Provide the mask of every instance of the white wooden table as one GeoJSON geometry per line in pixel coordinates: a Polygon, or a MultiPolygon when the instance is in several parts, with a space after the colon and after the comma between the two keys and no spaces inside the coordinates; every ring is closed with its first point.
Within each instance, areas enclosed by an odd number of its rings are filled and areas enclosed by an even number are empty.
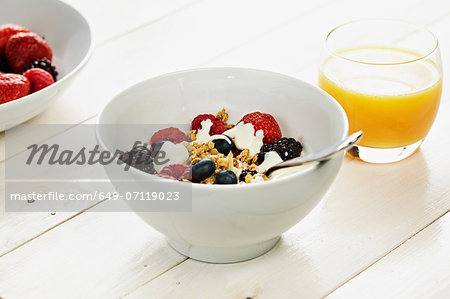
{"type": "MultiPolygon", "coordinates": [[[[81,211],[77,213],[2,213],[0,217],[0,298],[26,298],[316,298],[328,296],[332,298],[390,297],[419,298],[450,298],[450,95],[445,83],[439,115],[427,139],[418,153],[402,162],[388,165],[372,165],[346,159],[337,179],[321,204],[306,219],[284,234],[281,242],[271,251],[263,256],[247,262],[225,265],[204,263],[189,259],[177,253],[166,244],[164,237],[145,224],[134,213],[105,213],[81,211]]],[[[91,59],[70,88],[61,94],[54,105],[28,123],[92,123],[100,109],[115,93],[142,79],[176,70],[205,66],[240,66],[266,69],[284,73],[316,84],[316,72],[319,54],[325,35],[334,26],[350,20],[371,17],[397,18],[425,25],[439,37],[445,73],[450,69],[450,0],[381,0],[373,1],[351,0],[170,0],[67,0],[90,17],[96,33],[97,47],[91,59]]],[[[0,136],[0,174],[4,175],[4,132],[0,136]]],[[[3,178],[0,190],[4,202],[4,182],[3,178]]]]}

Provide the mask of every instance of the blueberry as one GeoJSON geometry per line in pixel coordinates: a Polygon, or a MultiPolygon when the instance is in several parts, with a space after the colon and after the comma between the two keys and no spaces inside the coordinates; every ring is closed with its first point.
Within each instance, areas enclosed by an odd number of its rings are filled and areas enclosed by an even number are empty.
{"type": "Polygon", "coordinates": [[[215,149],[216,147],[217,151],[225,155],[228,155],[230,151],[234,148],[234,144],[231,138],[225,135],[215,135],[213,140],[212,141],[215,145],[215,149]]]}
{"type": "Polygon", "coordinates": [[[213,160],[209,158],[204,158],[200,160],[200,161],[193,165],[191,170],[192,172],[192,180],[196,182],[199,182],[204,180],[211,176],[213,174],[214,174],[216,168],[215,164],[213,160]]]}
{"type": "Polygon", "coordinates": [[[229,170],[224,170],[220,172],[219,172],[216,177],[216,182],[219,184],[237,184],[237,177],[235,173],[233,171],[229,170]]]}

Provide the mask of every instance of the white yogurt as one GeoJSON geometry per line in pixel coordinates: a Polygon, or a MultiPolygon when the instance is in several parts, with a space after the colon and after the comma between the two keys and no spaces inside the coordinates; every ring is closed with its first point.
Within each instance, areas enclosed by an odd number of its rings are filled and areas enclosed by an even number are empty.
{"type": "Polygon", "coordinates": [[[268,169],[274,165],[279,163],[283,161],[277,152],[273,151],[271,151],[264,154],[264,161],[258,166],[257,170],[259,173],[263,173],[268,169]]]}
{"type": "Polygon", "coordinates": [[[234,138],[235,147],[241,150],[245,149],[249,149],[250,155],[253,156],[259,152],[261,147],[263,143],[264,134],[262,130],[259,130],[255,133],[253,125],[250,123],[245,124],[241,122],[234,127],[224,132],[223,134],[229,136],[230,138],[234,138]]]}
{"type": "Polygon", "coordinates": [[[208,141],[212,141],[221,139],[226,141],[227,143],[231,144],[231,142],[230,138],[226,138],[228,137],[224,135],[214,135],[210,137],[208,141]]]}
{"type": "Polygon", "coordinates": [[[256,183],[265,182],[264,177],[263,179],[263,174],[257,173],[254,178],[250,183],[256,183]]]}
{"type": "Polygon", "coordinates": [[[184,144],[182,143],[175,144],[169,141],[165,141],[161,147],[160,151],[156,157],[154,165],[155,170],[159,173],[165,166],[175,164],[182,164],[187,161],[189,157],[189,153],[184,144]],[[163,157],[163,153],[165,154],[163,157]]]}
{"type": "Polygon", "coordinates": [[[210,141],[210,137],[209,132],[213,124],[213,123],[210,119],[206,119],[201,122],[201,128],[197,130],[196,138],[195,142],[200,143],[204,143],[210,141]]]}

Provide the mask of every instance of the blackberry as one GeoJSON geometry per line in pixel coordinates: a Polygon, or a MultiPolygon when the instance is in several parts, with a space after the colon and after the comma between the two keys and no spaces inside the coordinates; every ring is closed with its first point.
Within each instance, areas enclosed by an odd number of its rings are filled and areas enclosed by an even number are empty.
{"type": "Polygon", "coordinates": [[[283,161],[285,161],[300,156],[303,148],[300,142],[292,138],[288,138],[284,137],[278,140],[277,140],[272,143],[265,144],[261,147],[260,152],[258,155],[258,163],[262,163],[264,160],[264,154],[267,152],[273,151],[277,152],[283,161]]]}
{"type": "Polygon", "coordinates": [[[240,150],[235,147],[233,147],[231,151],[234,157],[236,157],[243,151],[241,150],[240,150]]]}
{"type": "Polygon", "coordinates": [[[254,170],[244,169],[246,170],[243,170],[239,176],[239,182],[245,182],[245,178],[247,174],[255,175],[258,172],[254,170]]]}
{"type": "Polygon", "coordinates": [[[125,163],[135,168],[150,174],[154,174],[158,172],[154,169],[153,160],[150,149],[144,146],[137,146],[132,149],[122,154],[119,158],[121,160],[125,163]]]}
{"type": "Polygon", "coordinates": [[[46,58],[41,58],[43,59],[38,59],[33,62],[27,67],[23,70],[23,73],[32,68],[40,68],[50,73],[52,76],[55,82],[57,81],[58,72],[56,71],[56,67],[52,65],[50,61],[46,58]]]}
{"type": "Polygon", "coordinates": [[[8,63],[5,57],[4,56],[0,56],[0,72],[7,73],[11,72],[10,71],[10,68],[8,63]]]}

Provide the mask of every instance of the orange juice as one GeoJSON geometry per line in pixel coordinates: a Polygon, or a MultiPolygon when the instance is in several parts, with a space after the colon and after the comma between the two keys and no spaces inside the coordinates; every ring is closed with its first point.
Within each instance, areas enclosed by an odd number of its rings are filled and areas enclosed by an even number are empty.
{"type": "Polygon", "coordinates": [[[320,69],[319,80],[319,86],[337,100],[345,110],[349,119],[350,133],[362,130],[364,134],[359,144],[366,147],[394,148],[410,145],[423,139],[430,130],[439,106],[442,87],[441,72],[432,61],[425,59],[419,59],[420,55],[399,49],[375,47],[355,48],[339,52],[337,56],[331,56],[325,60],[320,69]]]}

